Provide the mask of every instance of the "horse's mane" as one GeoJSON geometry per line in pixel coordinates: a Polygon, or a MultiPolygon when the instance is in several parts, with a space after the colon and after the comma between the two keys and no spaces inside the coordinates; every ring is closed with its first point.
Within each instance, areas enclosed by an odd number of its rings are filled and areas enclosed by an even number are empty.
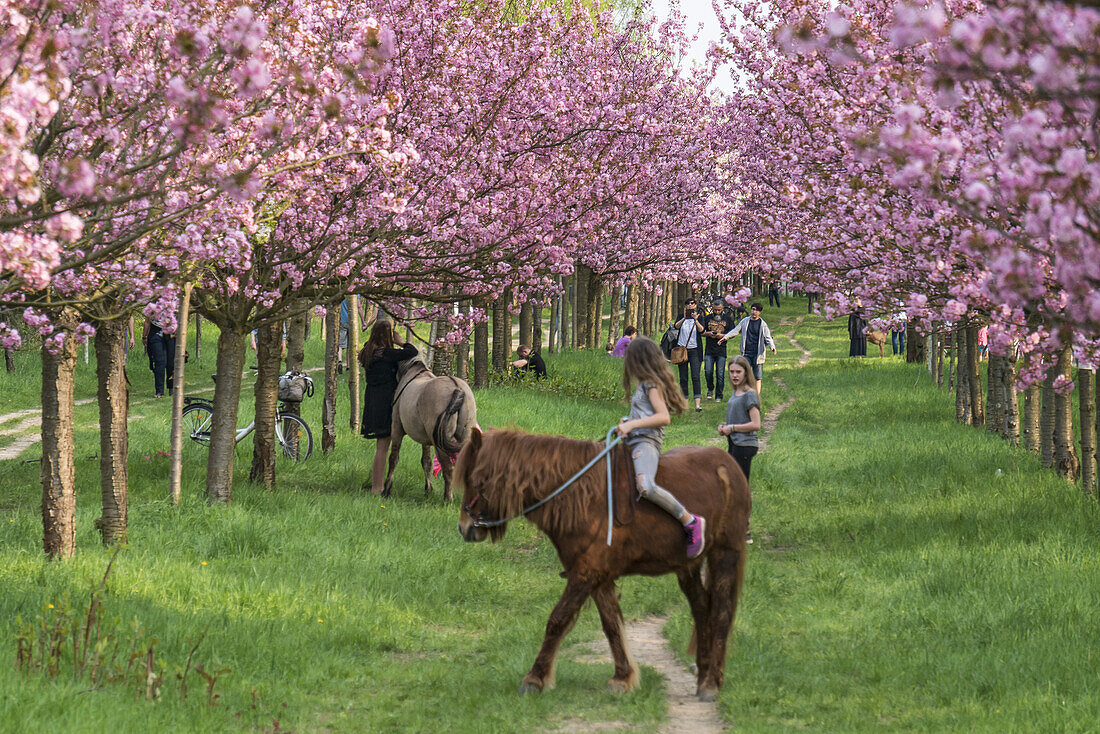
{"type": "MultiPolygon", "coordinates": [[[[516,516],[527,506],[548,495],[579,470],[603,448],[602,442],[573,439],[558,436],[530,434],[517,431],[490,430],[483,435],[474,466],[467,466],[469,450],[463,450],[457,473],[463,483],[467,480],[480,491],[496,517],[502,518],[516,516]]],[[[591,519],[591,504],[606,502],[606,466],[602,459],[568,488],[528,516],[550,533],[568,532],[591,519]]],[[[613,470],[616,486],[621,482],[622,467],[613,457],[613,470]]],[[[502,527],[492,536],[496,539],[504,533],[502,527]]]]}

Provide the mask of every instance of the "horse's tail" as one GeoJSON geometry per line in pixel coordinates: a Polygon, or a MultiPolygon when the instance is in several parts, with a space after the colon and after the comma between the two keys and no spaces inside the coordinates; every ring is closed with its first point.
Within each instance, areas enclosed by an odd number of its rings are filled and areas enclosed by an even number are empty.
{"type": "Polygon", "coordinates": [[[435,447],[448,454],[455,454],[461,449],[462,445],[461,437],[456,436],[457,422],[451,420],[452,416],[457,416],[465,403],[465,395],[461,389],[455,388],[447,406],[437,417],[433,431],[433,442],[435,447]]]}

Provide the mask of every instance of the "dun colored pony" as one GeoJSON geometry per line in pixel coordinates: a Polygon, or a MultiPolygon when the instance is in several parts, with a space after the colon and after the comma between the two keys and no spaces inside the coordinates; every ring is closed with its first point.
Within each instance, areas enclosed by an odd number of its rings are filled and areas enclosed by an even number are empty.
{"type": "Polygon", "coordinates": [[[391,431],[392,442],[383,495],[388,496],[391,492],[403,437],[407,435],[422,445],[421,463],[424,470],[425,494],[431,493],[431,448],[435,448],[444,479],[444,500],[452,500],[452,475],[454,458],[476,424],[476,406],[472,391],[464,380],[449,376],[435,376],[418,357],[403,362],[399,366],[399,381],[394,401],[391,431]]]}
{"type": "MultiPolygon", "coordinates": [[[[633,498],[631,476],[614,462],[615,525],[611,547],[607,545],[606,469],[602,460],[570,487],[527,516],[554,544],[565,569],[566,587],[547,623],[543,644],[531,669],[522,682],[520,692],[538,692],[553,686],[556,652],[587,597],[593,597],[615,662],[610,688],[626,693],[638,684],[638,672],[626,646],[615,580],[622,575],[675,573],[690,606],[695,626],[698,697],[712,701],[723,682],[727,640],[736,613],[746,566],[746,539],[751,503],[750,489],[744,475],[729,454],[717,448],[679,447],[662,454],[656,481],[679,499],[689,511],[706,517],[706,548],[701,558],[687,560],[683,527],[657,506],[633,498]]],[[[466,541],[499,540],[507,526],[486,527],[481,524],[511,518],[553,491],[600,452],[602,443],[508,431],[481,432],[475,429],[456,463],[457,481],[465,491],[458,529],[466,541]]]]}

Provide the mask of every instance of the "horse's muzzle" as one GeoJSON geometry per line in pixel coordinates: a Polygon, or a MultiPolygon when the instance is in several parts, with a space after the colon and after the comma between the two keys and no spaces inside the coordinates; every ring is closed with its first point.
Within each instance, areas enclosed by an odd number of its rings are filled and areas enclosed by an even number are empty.
{"type": "Polygon", "coordinates": [[[466,542],[480,542],[485,540],[489,534],[487,529],[476,526],[471,519],[464,517],[458,522],[458,529],[460,534],[466,542]]]}

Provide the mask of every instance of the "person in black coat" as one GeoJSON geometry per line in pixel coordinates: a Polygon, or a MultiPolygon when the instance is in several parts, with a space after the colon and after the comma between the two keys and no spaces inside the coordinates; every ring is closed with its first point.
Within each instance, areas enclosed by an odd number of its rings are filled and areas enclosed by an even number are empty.
{"type": "Polygon", "coordinates": [[[866,357],[867,342],[867,338],[864,330],[867,325],[861,306],[857,305],[852,313],[850,313],[848,320],[848,330],[850,341],[850,346],[849,357],[866,357]]]}
{"type": "Polygon", "coordinates": [[[386,473],[386,461],[391,442],[392,406],[398,382],[397,373],[399,363],[418,355],[416,347],[402,340],[389,320],[379,320],[374,324],[367,342],[359,354],[359,361],[365,372],[366,392],[360,431],[364,437],[376,439],[376,452],[372,463],[371,486],[372,494],[382,495],[386,473]]]}
{"type": "Polygon", "coordinates": [[[175,335],[170,335],[163,332],[160,325],[148,317],[144,322],[142,341],[149,359],[149,365],[154,374],[155,399],[172,393],[175,361],[176,343],[175,335]]]}

